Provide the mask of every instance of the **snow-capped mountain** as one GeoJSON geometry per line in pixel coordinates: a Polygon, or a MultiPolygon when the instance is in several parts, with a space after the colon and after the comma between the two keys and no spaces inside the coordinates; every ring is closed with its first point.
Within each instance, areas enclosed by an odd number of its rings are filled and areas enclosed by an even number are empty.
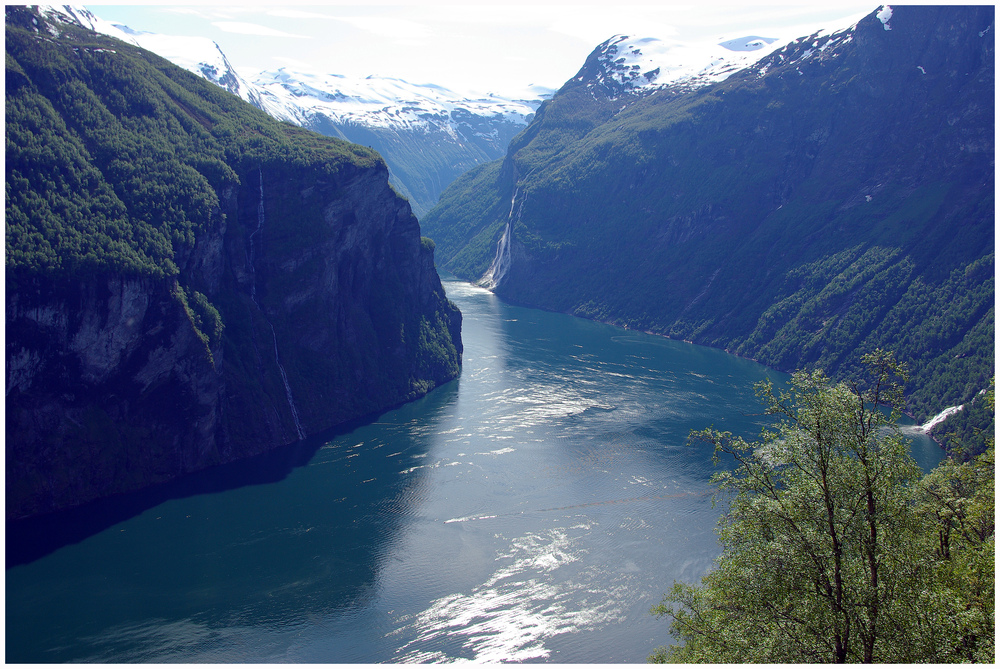
{"type": "MultiPolygon", "coordinates": [[[[843,39],[849,40],[856,20],[847,18],[838,24],[814,29],[808,38],[798,38],[798,34],[751,35],[711,41],[686,41],[616,35],[597,47],[573,81],[602,88],[609,99],[615,99],[626,94],[643,95],[666,88],[684,92],[722,81],[735,73],[752,66],[776,52],[786,50],[788,45],[810,41],[817,42],[815,47],[821,51],[843,39]]],[[[884,25],[891,16],[891,9],[885,13],[884,25]]]]}
{"type": "Polygon", "coordinates": [[[134,30],[125,25],[112,23],[101,19],[85,8],[77,6],[65,5],[59,6],[39,7],[41,15],[49,21],[50,29],[55,30],[58,23],[74,24],[121,40],[152,52],[214,83],[247,101],[260,107],[259,98],[254,87],[242,77],[230,63],[216,42],[204,37],[169,36],[134,30]]]}
{"type": "Polygon", "coordinates": [[[262,94],[262,107],[275,117],[304,126],[319,114],[339,123],[352,123],[376,127],[456,133],[468,115],[499,119],[525,126],[541,100],[521,101],[490,95],[478,97],[462,95],[443,87],[432,85],[416,85],[397,78],[379,77],[351,78],[341,75],[318,75],[295,73],[282,68],[276,71],[263,71],[253,81],[262,94]]]}
{"type": "MultiPolygon", "coordinates": [[[[316,131],[373,147],[381,153],[389,166],[394,186],[410,199],[414,211],[420,216],[435,204],[441,192],[458,176],[479,163],[497,159],[503,155],[510,140],[528,124],[542,100],[514,100],[493,95],[461,94],[440,86],[413,84],[400,79],[381,77],[351,78],[340,75],[314,75],[281,70],[263,72],[252,81],[260,97],[259,106],[275,117],[316,131]]],[[[536,92],[546,95],[552,91],[543,89],[536,92]]]]}

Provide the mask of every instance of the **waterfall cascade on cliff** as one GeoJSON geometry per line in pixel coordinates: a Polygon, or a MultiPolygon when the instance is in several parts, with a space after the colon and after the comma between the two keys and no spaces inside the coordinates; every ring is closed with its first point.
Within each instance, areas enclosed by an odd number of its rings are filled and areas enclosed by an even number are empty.
{"type": "Polygon", "coordinates": [[[252,277],[251,286],[251,298],[271,329],[274,351],[274,357],[283,383],[288,404],[295,426],[297,437],[302,440],[306,436],[302,428],[286,372],[280,360],[276,336],[274,328],[261,306],[257,300],[256,291],[255,255],[255,236],[261,236],[265,220],[264,205],[264,193],[262,171],[259,170],[260,194],[258,205],[258,226],[249,238],[250,243],[249,266],[252,277]]]}
{"type": "Polygon", "coordinates": [[[511,263],[512,230],[515,223],[520,220],[524,204],[524,198],[518,205],[517,200],[519,189],[515,188],[511,203],[511,207],[503,234],[498,244],[496,256],[487,271],[480,280],[479,284],[488,289],[492,290],[498,287],[509,271],[511,263]],[[517,207],[517,217],[513,215],[517,207]]]}

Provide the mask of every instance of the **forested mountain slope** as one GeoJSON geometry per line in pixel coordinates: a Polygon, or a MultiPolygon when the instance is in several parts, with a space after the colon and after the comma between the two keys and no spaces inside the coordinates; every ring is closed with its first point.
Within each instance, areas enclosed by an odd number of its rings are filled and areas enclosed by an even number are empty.
{"type": "Polygon", "coordinates": [[[722,348],[780,369],[819,367],[834,375],[848,374],[862,354],[878,347],[893,350],[911,369],[907,410],[922,420],[985,389],[993,373],[994,277],[994,7],[894,7],[873,13],[846,32],[800,38],[718,84],[644,92],[610,86],[605,68],[610,40],[540,109],[531,125],[512,142],[505,159],[471,170],[443,194],[440,204],[423,219],[424,232],[436,240],[439,263],[462,277],[481,281],[507,299],[722,348]]]}
{"type": "Polygon", "coordinates": [[[408,204],[390,189],[385,163],[374,151],[277,122],[240,99],[148,52],[74,26],[50,24],[28,8],[8,7],[6,11],[6,496],[8,518],[21,517],[144,486],[211,465],[251,455],[419,396],[458,374],[461,354],[460,313],[446,298],[434,268],[433,245],[422,239],[408,204]]]}

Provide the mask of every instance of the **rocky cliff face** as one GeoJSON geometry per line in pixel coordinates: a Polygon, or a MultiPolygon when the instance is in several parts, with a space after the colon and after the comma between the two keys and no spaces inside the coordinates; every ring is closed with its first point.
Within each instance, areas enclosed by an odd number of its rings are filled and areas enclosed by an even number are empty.
{"type": "Polygon", "coordinates": [[[6,478],[8,519],[69,506],[113,492],[131,490],[225,460],[220,409],[224,384],[212,354],[194,328],[180,298],[177,283],[108,275],[97,278],[66,282],[27,281],[6,290],[6,478]]]}
{"type": "Polygon", "coordinates": [[[460,356],[460,313],[447,302],[433,263],[433,250],[421,242],[417,220],[404,200],[390,190],[385,169],[345,169],[334,178],[277,164],[264,166],[242,177],[243,185],[225,202],[230,211],[225,247],[226,269],[223,279],[228,349],[224,359],[227,376],[235,380],[225,397],[228,410],[244,416],[247,406],[264,408],[252,419],[229,424],[233,439],[241,443],[254,443],[271,434],[269,441],[281,443],[413,398],[457,375],[460,356]],[[260,377],[262,384],[246,382],[260,377]]]}
{"type": "Polygon", "coordinates": [[[434,267],[432,244],[424,240],[408,204],[390,189],[386,164],[371,151],[278,124],[256,109],[146,53],[68,26],[53,29],[26,9],[7,8],[7,102],[8,168],[6,295],[6,506],[9,519],[29,516],[148,486],[198,469],[252,455],[410,400],[459,374],[461,313],[447,300],[434,267]]]}

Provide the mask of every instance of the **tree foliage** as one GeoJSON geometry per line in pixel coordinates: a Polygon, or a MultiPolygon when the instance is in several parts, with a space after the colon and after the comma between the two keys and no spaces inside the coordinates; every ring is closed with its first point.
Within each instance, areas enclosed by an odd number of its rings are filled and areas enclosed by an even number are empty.
{"type": "Polygon", "coordinates": [[[757,387],[768,414],[778,418],[755,442],[709,428],[690,437],[714,445],[717,458],[730,457],[735,465],[712,478],[730,502],[718,530],[723,549],[715,568],[697,585],[676,583],[653,613],[672,618],[671,631],[682,644],[657,649],[649,660],[676,662],[861,662],[992,661],[994,652],[993,581],[993,447],[975,461],[960,463],[952,458],[923,478],[895,424],[900,414],[905,371],[889,353],[879,350],[863,358],[868,374],[863,381],[834,384],[821,371],[795,373],[788,392],[776,392],[769,382],[757,387]]]}
{"type": "Polygon", "coordinates": [[[151,277],[173,277],[182,273],[183,260],[220,206],[218,193],[261,165],[306,166],[327,176],[356,167],[370,167],[382,161],[374,151],[277,122],[236,97],[144,50],[75,26],[62,24],[57,38],[31,24],[39,19],[27,8],[8,7],[6,34],[6,269],[19,275],[76,276],[108,271],[151,277]]]}

